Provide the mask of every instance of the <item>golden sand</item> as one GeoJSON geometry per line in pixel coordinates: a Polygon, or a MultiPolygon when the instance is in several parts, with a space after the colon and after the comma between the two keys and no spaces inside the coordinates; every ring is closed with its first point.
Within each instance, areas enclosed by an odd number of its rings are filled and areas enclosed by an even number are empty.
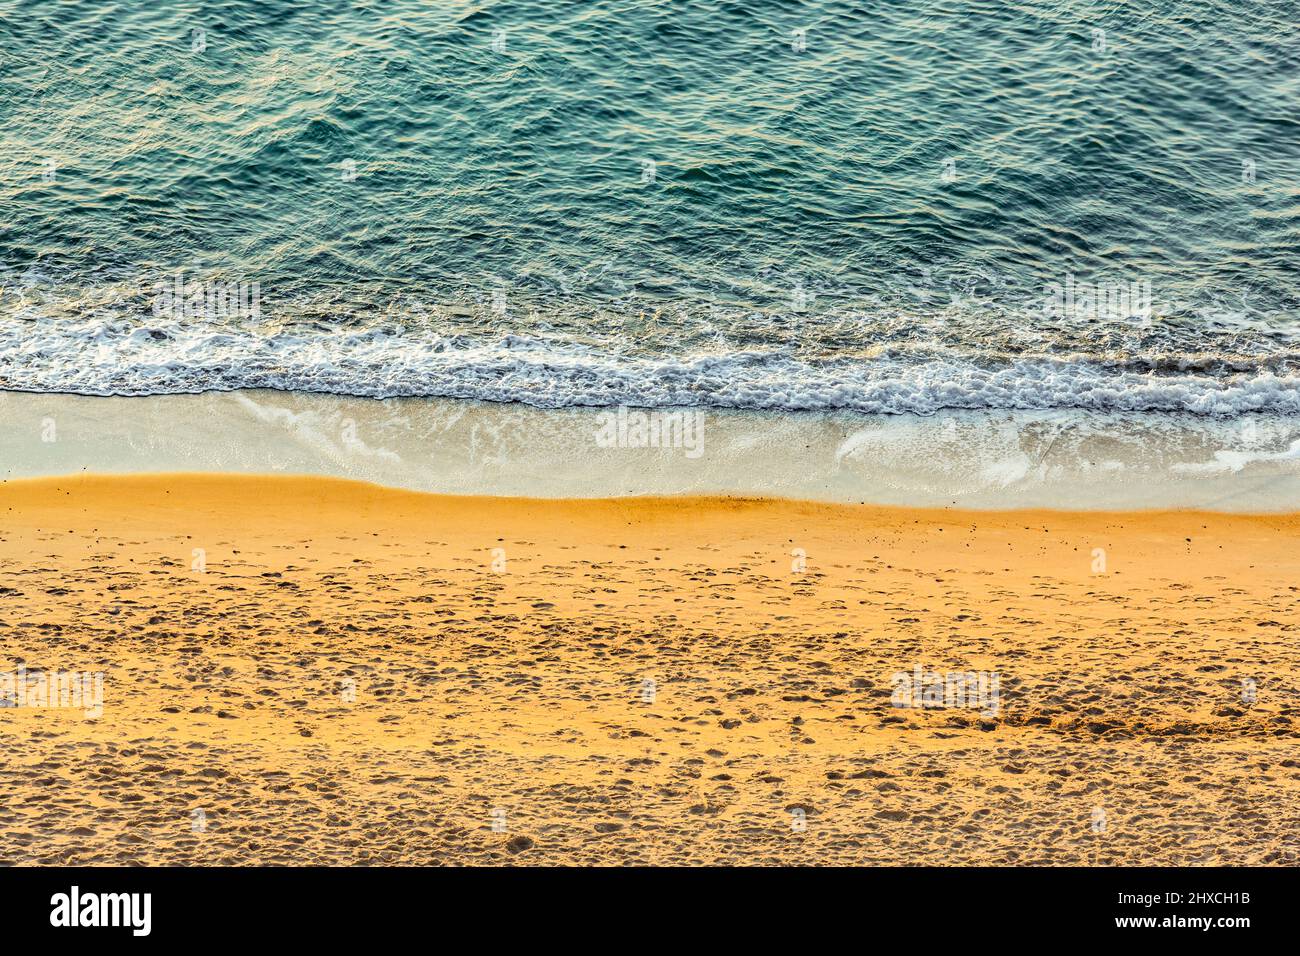
{"type": "Polygon", "coordinates": [[[925,511],[714,498],[560,501],[429,496],[328,479],[173,475],[34,480],[0,484],[0,670],[104,672],[103,714],[95,720],[76,708],[0,708],[0,863],[122,864],[431,863],[1164,864],[1300,862],[1300,516],[925,511]],[[996,674],[997,707],[894,707],[895,674],[915,669],[996,674]]]}

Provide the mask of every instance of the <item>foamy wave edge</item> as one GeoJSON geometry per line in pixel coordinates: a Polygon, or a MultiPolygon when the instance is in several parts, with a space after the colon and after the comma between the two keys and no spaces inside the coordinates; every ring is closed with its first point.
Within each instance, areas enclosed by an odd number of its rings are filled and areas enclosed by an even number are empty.
{"type": "Polygon", "coordinates": [[[577,345],[507,336],[489,343],[452,342],[362,331],[257,337],[244,332],[212,329],[176,337],[138,327],[127,335],[31,335],[28,323],[15,323],[0,331],[0,390],[106,396],[140,396],[259,389],[371,398],[426,397],[522,403],[546,409],[573,406],[704,407],[778,411],[851,411],[870,414],[932,414],[946,409],[1079,410],[1130,412],[1176,412],[1217,418],[1255,413],[1300,414],[1300,377],[1267,371],[1214,375],[1202,372],[1139,372],[1088,359],[1037,357],[995,362],[977,355],[916,360],[887,357],[803,357],[792,349],[691,355],[671,359],[613,355],[577,345]]]}

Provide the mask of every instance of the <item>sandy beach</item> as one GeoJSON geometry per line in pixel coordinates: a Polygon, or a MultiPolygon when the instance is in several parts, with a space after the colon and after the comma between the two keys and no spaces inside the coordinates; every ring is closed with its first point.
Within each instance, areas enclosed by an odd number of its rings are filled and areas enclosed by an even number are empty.
{"type": "Polygon", "coordinates": [[[557,500],[436,496],[320,477],[141,475],[20,480],[0,484],[0,671],[102,673],[102,713],[41,705],[0,707],[3,864],[650,864],[1283,864],[1300,862],[1300,641],[1300,516],[1168,512],[941,511],[714,497],[557,500]],[[926,672],[992,674],[999,695],[976,706],[898,706],[899,676],[926,672]]]}

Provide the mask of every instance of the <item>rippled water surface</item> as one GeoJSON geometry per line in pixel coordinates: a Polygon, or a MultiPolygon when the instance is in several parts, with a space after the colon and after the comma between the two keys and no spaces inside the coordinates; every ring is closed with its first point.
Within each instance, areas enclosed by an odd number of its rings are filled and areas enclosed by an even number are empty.
{"type": "Polygon", "coordinates": [[[631,403],[928,413],[945,407],[1082,408],[1223,415],[1254,411],[1300,413],[1300,112],[1300,40],[1293,3],[1159,2],[465,3],[0,3],[0,388],[134,394],[258,386],[354,394],[459,396],[547,405],[631,403]],[[1149,288],[1149,311],[1044,310],[1048,286],[1069,282],[1149,288]],[[190,283],[256,286],[258,308],[186,315],[159,297],[180,273],[190,283]]]}

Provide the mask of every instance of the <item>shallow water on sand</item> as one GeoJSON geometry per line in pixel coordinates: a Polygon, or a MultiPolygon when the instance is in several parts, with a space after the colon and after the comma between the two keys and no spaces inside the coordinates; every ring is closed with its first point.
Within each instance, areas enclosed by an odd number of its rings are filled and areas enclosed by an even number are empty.
{"type": "Polygon", "coordinates": [[[845,412],[791,414],[698,409],[664,412],[581,408],[542,410],[523,405],[424,399],[372,400],[263,390],[143,399],[0,393],[0,477],[7,479],[78,473],[205,472],[329,475],[436,493],[560,498],[712,493],[931,507],[1095,509],[1188,508],[1241,512],[1294,511],[1300,499],[1300,419],[1254,415],[1243,424],[1195,417],[1050,411],[950,411],[931,416],[874,416],[845,412]]]}

